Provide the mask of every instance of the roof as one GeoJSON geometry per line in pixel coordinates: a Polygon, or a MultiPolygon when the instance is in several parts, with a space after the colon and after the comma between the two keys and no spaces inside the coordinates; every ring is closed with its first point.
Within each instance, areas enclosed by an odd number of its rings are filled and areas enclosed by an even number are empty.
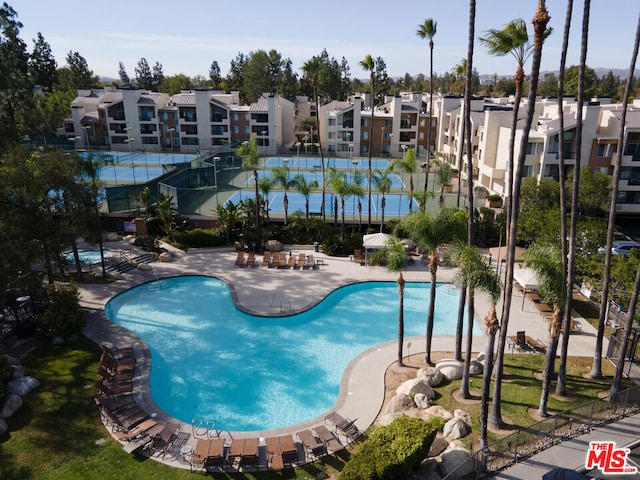
{"type": "Polygon", "coordinates": [[[254,112],[267,112],[268,110],[268,102],[267,98],[263,97],[260,97],[256,102],[252,103],[250,107],[250,111],[254,112]]]}
{"type": "Polygon", "coordinates": [[[196,100],[195,95],[191,94],[177,94],[172,97],[173,104],[174,103],[182,106],[187,105],[196,105],[196,100]]]}
{"type": "MultiPolygon", "coordinates": [[[[628,128],[633,128],[635,129],[640,128],[640,111],[636,110],[628,110],[626,115],[626,119],[625,123],[628,128]]],[[[611,113],[619,120],[621,120],[622,112],[621,110],[616,110],[611,113]]]]}
{"type": "Polygon", "coordinates": [[[143,93],[139,99],[138,100],[138,104],[156,104],[160,98],[160,94],[156,93],[143,93]]]}

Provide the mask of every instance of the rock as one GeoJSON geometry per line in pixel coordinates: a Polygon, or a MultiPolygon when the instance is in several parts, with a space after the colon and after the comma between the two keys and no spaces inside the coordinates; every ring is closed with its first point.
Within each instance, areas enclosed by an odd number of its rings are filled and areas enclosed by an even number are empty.
{"type": "Polygon", "coordinates": [[[477,355],[476,360],[477,361],[483,364],[484,364],[486,356],[484,352],[482,352],[477,355]]]}
{"type": "Polygon", "coordinates": [[[463,420],[469,428],[472,426],[472,420],[470,415],[466,412],[460,409],[455,409],[454,412],[454,418],[457,418],[463,420]]]}
{"type": "Polygon", "coordinates": [[[439,455],[446,450],[449,445],[448,441],[444,437],[442,434],[438,433],[434,439],[427,455],[427,457],[434,457],[439,455]]]}
{"type": "Polygon", "coordinates": [[[0,355],[0,359],[4,359],[4,361],[5,365],[12,366],[16,366],[21,365],[21,361],[13,357],[6,355],[2,355],[1,357],[0,355]]]}
{"type": "Polygon", "coordinates": [[[417,246],[416,242],[415,241],[411,239],[406,238],[401,241],[403,245],[406,252],[410,252],[415,250],[417,246]]]}
{"type": "Polygon", "coordinates": [[[5,420],[1,418],[0,419],[0,438],[8,430],[8,426],[5,420]]]}
{"type": "Polygon", "coordinates": [[[435,368],[441,372],[444,377],[449,380],[457,380],[462,378],[464,363],[453,359],[449,359],[440,361],[436,364],[435,368]]]}
{"type": "Polygon", "coordinates": [[[431,405],[431,401],[430,400],[425,394],[421,393],[417,393],[413,398],[415,404],[417,408],[421,409],[425,409],[429,407],[431,405]]]}
{"type": "Polygon", "coordinates": [[[167,252],[163,252],[159,254],[159,258],[158,259],[162,262],[170,262],[172,261],[172,257],[171,253],[167,252]]]}
{"type": "Polygon", "coordinates": [[[444,451],[441,455],[442,464],[441,465],[441,472],[445,477],[455,471],[455,478],[461,478],[473,472],[474,470],[474,462],[471,460],[467,461],[471,455],[466,450],[455,448],[444,451]]]}
{"type": "Polygon", "coordinates": [[[435,393],[425,380],[417,378],[406,381],[397,388],[396,394],[404,394],[409,396],[413,396],[419,393],[426,395],[428,399],[432,399],[435,397],[435,393]]]}
{"type": "Polygon", "coordinates": [[[268,240],[265,244],[265,249],[270,251],[273,252],[281,252],[283,249],[283,245],[280,241],[276,240],[268,240]]]}
{"type": "Polygon", "coordinates": [[[11,365],[12,370],[13,368],[13,373],[12,378],[17,380],[18,379],[23,378],[25,375],[25,367],[22,365],[11,365]]]}
{"type": "Polygon", "coordinates": [[[423,367],[418,370],[417,374],[417,378],[425,380],[429,386],[434,387],[439,386],[443,380],[443,376],[441,371],[433,367],[423,367]]]}
{"type": "Polygon", "coordinates": [[[141,263],[136,267],[140,270],[144,271],[148,271],[152,270],[152,266],[150,264],[146,263],[141,263]]]}
{"type": "Polygon", "coordinates": [[[446,438],[451,439],[457,439],[465,437],[469,434],[470,429],[464,419],[457,417],[455,417],[446,423],[443,430],[443,434],[446,438]]]}
{"type": "Polygon", "coordinates": [[[39,381],[33,377],[25,376],[25,377],[15,380],[6,383],[6,390],[9,394],[24,395],[33,389],[39,386],[39,381]]]}
{"type": "Polygon", "coordinates": [[[12,416],[23,404],[23,398],[19,395],[13,394],[9,394],[6,398],[5,402],[0,412],[0,418],[8,418],[12,416]]]}
{"type": "Polygon", "coordinates": [[[379,417],[376,423],[379,426],[384,426],[388,425],[400,415],[398,414],[388,413],[379,417]]]}
{"type": "Polygon", "coordinates": [[[453,418],[453,415],[447,410],[443,407],[438,405],[433,405],[426,410],[426,412],[433,416],[441,417],[442,418],[446,420],[449,420],[453,418]]]}
{"type": "Polygon", "coordinates": [[[476,360],[472,360],[470,363],[469,370],[470,375],[479,375],[483,373],[483,363],[480,362],[476,360]]]}
{"type": "Polygon", "coordinates": [[[386,408],[385,413],[390,413],[394,414],[403,412],[416,406],[412,398],[405,394],[396,394],[390,401],[386,408]]]}

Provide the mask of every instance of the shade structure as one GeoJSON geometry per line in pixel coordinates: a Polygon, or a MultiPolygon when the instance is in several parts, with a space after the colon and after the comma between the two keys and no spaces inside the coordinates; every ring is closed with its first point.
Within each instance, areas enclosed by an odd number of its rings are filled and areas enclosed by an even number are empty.
{"type": "MultiPolygon", "coordinates": [[[[491,257],[496,261],[506,262],[507,252],[507,246],[502,246],[500,247],[491,247],[489,250],[491,257]]],[[[517,262],[521,260],[521,257],[524,251],[523,247],[515,247],[515,261],[517,262]]]]}
{"type": "Polygon", "coordinates": [[[539,284],[536,272],[530,269],[526,268],[514,267],[513,279],[520,285],[523,290],[523,299],[521,309],[523,309],[524,305],[524,301],[525,293],[529,290],[537,290],[539,285],[539,284]]]}
{"type": "Polygon", "coordinates": [[[381,233],[373,233],[375,234],[363,235],[363,246],[365,250],[365,263],[368,264],[369,252],[372,250],[377,250],[385,248],[387,246],[387,242],[393,237],[387,234],[381,233]]]}

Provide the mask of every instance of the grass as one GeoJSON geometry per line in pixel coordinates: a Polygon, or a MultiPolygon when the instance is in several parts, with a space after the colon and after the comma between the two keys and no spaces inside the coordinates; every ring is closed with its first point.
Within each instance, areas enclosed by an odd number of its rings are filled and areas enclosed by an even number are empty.
{"type": "MultiPolygon", "coordinates": [[[[170,467],[141,456],[125,454],[119,443],[113,440],[102,424],[92,397],[99,356],[99,347],[83,338],[60,346],[36,342],[22,357],[27,373],[40,381],[41,385],[26,396],[24,404],[13,417],[8,419],[9,432],[0,437],[0,478],[7,480],[19,479],[66,480],[93,478],[123,480],[144,478],[171,479],[195,478],[189,471],[170,467]]],[[[528,425],[536,421],[527,414],[528,407],[537,407],[540,393],[540,383],[532,373],[543,370],[543,355],[520,354],[506,359],[505,370],[509,377],[503,388],[502,415],[516,425],[528,425]]],[[[608,382],[596,382],[582,378],[583,372],[589,371],[591,358],[572,358],[568,363],[568,387],[576,396],[575,401],[565,403],[550,397],[549,411],[565,410],[596,397],[598,393],[608,389],[608,382]]],[[[256,479],[287,478],[304,479],[315,478],[321,471],[333,479],[344,464],[344,458],[331,456],[303,468],[278,474],[265,472],[254,474],[216,474],[215,479],[256,479]]],[[[478,436],[479,428],[477,421],[480,406],[479,401],[467,404],[457,404],[452,393],[459,388],[459,380],[438,388],[436,402],[451,411],[460,407],[474,417],[473,434],[466,440],[470,448],[478,436]]],[[[607,362],[602,362],[605,376],[613,373],[612,366],[607,362]]],[[[472,389],[480,389],[480,377],[475,377],[472,384],[472,389]]]]}

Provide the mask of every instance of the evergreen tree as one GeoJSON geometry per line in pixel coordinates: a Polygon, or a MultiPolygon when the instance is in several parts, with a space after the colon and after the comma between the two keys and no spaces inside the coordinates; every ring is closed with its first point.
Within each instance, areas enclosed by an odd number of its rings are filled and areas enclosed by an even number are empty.
{"type": "Polygon", "coordinates": [[[136,79],[137,87],[140,89],[150,90],[153,86],[153,75],[150,67],[146,59],[142,57],[135,68],[136,79]]]}
{"type": "Polygon", "coordinates": [[[94,75],[93,71],[89,69],[86,59],[77,52],[69,51],[66,57],[67,64],[70,76],[69,79],[74,89],[83,89],[95,87],[99,85],[99,81],[98,77],[94,75]]]}
{"type": "Polygon", "coordinates": [[[152,86],[153,90],[157,91],[158,86],[163,82],[165,77],[163,71],[163,65],[156,61],[152,69],[152,86]]]}
{"type": "Polygon", "coordinates": [[[212,89],[220,89],[221,83],[222,83],[222,79],[218,62],[214,60],[211,64],[209,71],[209,76],[212,89]]]}
{"type": "Polygon", "coordinates": [[[130,79],[127,73],[123,62],[119,62],[119,69],[118,74],[119,72],[120,81],[125,85],[129,85],[130,83],[130,79]]]}
{"type": "Polygon", "coordinates": [[[38,37],[34,42],[34,48],[28,62],[30,76],[32,81],[35,85],[39,85],[44,92],[51,92],[56,82],[57,70],[57,63],[52,53],[50,45],[47,43],[41,33],[37,33],[38,37]]]}

